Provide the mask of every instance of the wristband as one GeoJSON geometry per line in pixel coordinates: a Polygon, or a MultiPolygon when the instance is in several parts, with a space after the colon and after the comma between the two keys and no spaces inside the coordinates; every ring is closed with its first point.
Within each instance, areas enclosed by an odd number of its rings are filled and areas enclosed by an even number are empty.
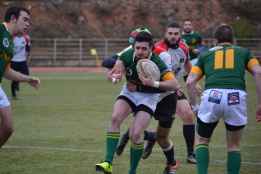
{"type": "Polygon", "coordinates": [[[153,87],[158,88],[160,87],[160,82],[158,81],[154,81],[153,83],[153,87]]]}

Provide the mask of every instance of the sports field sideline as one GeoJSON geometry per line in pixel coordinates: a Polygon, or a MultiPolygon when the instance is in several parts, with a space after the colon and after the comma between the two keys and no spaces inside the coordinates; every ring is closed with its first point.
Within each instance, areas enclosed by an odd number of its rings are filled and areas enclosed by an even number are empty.
{"type": "MultiPolygon", "coordinates": [[[[95,174],[94,164],[104,158],[105,135],[112,109],[112,104],[120,89],[121,85],[113,85],[107,81],[103,73],[104,69],[91,69],[81,68],[77,71],[73,69],[67,71],[55,69],[48,69],[44,70],[40,68],[32,70],[32,74],[39,76],[42,83],[40,88],[37,92],[27,85],[22,85],[21,90],[18,96],[19,100],[12,100],[15,133],[0,152],[0,174],[95,174]]],[[[253,80],[247,76],[247,84],[249,95],[248,105],[249,123],[244,133],[242,144],[242,161],[241,174],[260,174],[261,160],[261,146],[260,139],[261,125],[255,122],[255,107],[256,99],[254,95],[255,90],[253,80]]],[[[210,148],[211,161],[209,174],[218,174],[225,173],[226,158],[225,147],[225,136],[222,122],[216,130],[210,148]]],[[[195,166],[185,163],[185,144],[182,133],[182,125],[180,119],[176,118],[172,131],[172,140],[174,140],[177,157],[183,163],[177,173],[181,174],[196,173],[195,166]]],[[[139,174],[158,174],[162,173],[164,166],[164,157],[158,145],[156,145],[152,155],[149,159],[142,161],[138,171],[139,174]]],[[[113,174],[123,174],[127,172],[129,162],[128,155],[128,147],[123,155],[115,159],[113,169],[113,174]]],[[[9,82],[4,80],[3,85],[6,92],[10,96],[9,82]]],[[[123,132],[127,127],[131,117],[122,128],[123,132]]],[[[152,120],[150,128],[153,129],[156,124],[152,120]]]]}

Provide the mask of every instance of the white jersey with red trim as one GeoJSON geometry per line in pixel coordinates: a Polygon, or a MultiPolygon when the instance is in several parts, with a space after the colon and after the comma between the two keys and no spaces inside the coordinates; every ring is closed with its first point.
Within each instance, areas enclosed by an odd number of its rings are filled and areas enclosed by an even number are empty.
{"type": "Polygon", "coordinates": [[[155,45],[154,52],[159,55],[159,56],[175,74],[177,79],[180,79],[184,77],[187,73],[185,69],[185,64],[188,60],[189,62],[189,50],[185,43],[184,44],[181,40],[179,43],[179,44],[178,48],[169,48],[166,43],[163,40],[158,42],[155,45]]]}
{"type": "Polygon", "coordinates": [[[22,35],[20,36],[15,36],[13,37],[14,47],[14,54],[12,60],[14,62],[19,62],[26,61],[27,58],[30,45],[30,40],[28,35],[22,35]]]}

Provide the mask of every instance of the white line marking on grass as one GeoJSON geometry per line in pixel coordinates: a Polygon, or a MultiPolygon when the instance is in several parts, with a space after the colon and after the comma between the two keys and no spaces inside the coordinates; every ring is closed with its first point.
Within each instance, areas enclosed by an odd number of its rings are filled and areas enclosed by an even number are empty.
{"type": "Polygon", "coordinates": [[[41,77],[41,80],[102,80],[106,81],[106,78],[105,77],[101,78],[97,77],[87,77],[89,76],[85,77],[67,77],[55,76],[51,77],[51,76],[49,77],[41,77]]]}
{"type": "MultiPolygon", "coordinates": [[[[58,147],[54,147],[36,146],[25,146],[11,145],[7,145],[2,148],[4,149],[21,149],[38,150],[56,151],[74,152],[78,152],[95,153],[102,153],[102,150],[96,149],[97,150],[81,149],[74,148],[58,147]]],[[[241,164],[244,165],[261,166],[261,161],[242,161],[241,164]]],[[[211,163],[218,164],[226,164],[226,160],[210,159],[211,163]]],[[[179,159],[185,160],[185,158],[180,156],[175,156],[179,159]]],[[[161,149],[159,148],[155,148],[156,152],[161,152],[161,149]]],[[[250,146],[253,147],[254,145],[250,146]]],[[[129,153],[128,151],[125,152],[129,153]]],[[[161,153],[160,155],[162,155],[161,153]]],[[[126,162],[128,162],[127,160],[126,162]]]]}

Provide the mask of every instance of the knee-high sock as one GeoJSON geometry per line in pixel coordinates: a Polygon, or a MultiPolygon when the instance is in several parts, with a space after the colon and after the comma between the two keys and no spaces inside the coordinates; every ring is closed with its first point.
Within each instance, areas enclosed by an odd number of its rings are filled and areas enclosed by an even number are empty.
{"type": "Polygon", "coordinates": [[[171,142],[168,147],[165,148],[161,147],[166,158],[167,162],[167,164],[170,164],[175,165],[176,163],[174,149],[173,143],[171,142]]]}
{"type": "Polygon", "coordinates": [[[106,154],[105,161],[110,162],[108,163],[112,163],[115,151],[116,151],[117,146],[120,136],[120,132],[107,132],[106,141],[106,154]]]}
{"type": "Polygon", "coordinates": [[[229,153],[228,151],[227,162],[227,173],[230,174],[239,174],[240,170],[241,160],[241,156],[240,151],[230,151],[229,153]]]}
{"type": "Polygon", "coordinates": [[[197,174],[206,174],[208,173],[209,157],[209,152],[208,145],[204,144],[200,144],[196,146],[196,151],[197,167],[197,174]]]}
{"type": "Polygon", "coordinates": [[[193,124],[191,125],[183,125],[183,135],[185,139],[187,147],[187,154],[189,155],[193,154],[194,150],[194,143],[195,129],[195,125],[193,124]]]}
{"type": "Polygon", "coordinates": [[[139,144],[133,144],[132,142],[130,152],[130,167],[129,174],[136,174],[136,171],[140,160],[143,153],[144,145],[143,143],[139,144]]]}

